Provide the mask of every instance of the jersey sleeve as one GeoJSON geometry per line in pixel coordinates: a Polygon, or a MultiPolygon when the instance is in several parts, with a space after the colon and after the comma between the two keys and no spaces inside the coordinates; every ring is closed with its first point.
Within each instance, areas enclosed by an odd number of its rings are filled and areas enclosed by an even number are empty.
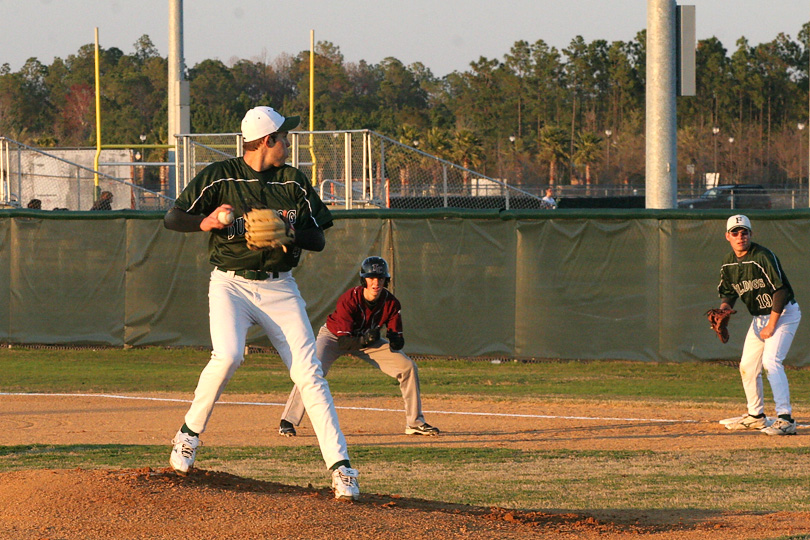
{"type": "Polygon", "coordinates": [[[767,249],[763,249],[760,254],[758,262],[762,267],[763,272],[769,281],[773,291],[777,290],[786,286],[784,275],[779,261],[773,252],[767,249]]]}
{"type": "Polygon", "coordinates": [[[390,315],[387,322],[387,334],[396,334],[401,336],[403,332],[403,327],[401,313],[401,305],[398,299],[394,298],[390,301],[390,315]]]}
{"type": "Polygon", "coordinates": [[[315,227],[326,229],[333,225],[333,221],[332,214],[322,201],[317,191],[312,185],[305,175],[296,169],[297,174],[296,183],[298,183],[302,191],[303,195],[302,199],[299,203],[299,216],[296,222],[296,227],[304,229],[315,227]]]}
{"type": "Polygon", "coordinates": [[[175,207],[190,214],[198,214],[207,215],[214,211],[219,205],[219,187],[215,180],[222,176],[219,163],[215,163],[206,167],[191,180],[178,197],[175,202],[175,207]]]}
{"type": "Polygon", "coordinates": [[[720,275],[720,281],[718,285],[718,294],[719,298],[732,300],[737,298],[738,296],[737,292],[732,287],[728,277],[727,273],[724,268],[721,268],[720,275]]]}
{"type": "Polygon", "coordinates": [[[721,264],[719,276],[720,280],[717,288],[719,298],[724,299],[734,300],[738,298],[738,294],[732,285],[733,281],[730,268],[734,268],[734,258],[733,253],[725,256],[721,264]]]}
{"type": "Polygon", "coordinates": [[[335,311],[327,317],[327,327],[331,333],[339,337],[352,335],[354,330],[354,314],[356,307],[352,297],[352,288],[341,295],[337,302],[335,311]]]}

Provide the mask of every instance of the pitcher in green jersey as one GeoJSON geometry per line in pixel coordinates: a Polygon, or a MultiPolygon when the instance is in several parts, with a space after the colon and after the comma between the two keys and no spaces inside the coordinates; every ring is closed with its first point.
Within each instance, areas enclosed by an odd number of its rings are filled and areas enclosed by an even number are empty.
{"type": "MultiPolygon", "coordinates": [[[[247,112],[242,122],[244,156],[213,163],[202,170],[184,189],[164,219],[165,228],[182,232],[209,232],[209,260],[214,267],[209,284],[209,318],[213,350],[210,360],[202,372],[184,423],[174,438],[170,464],[178,474],[185,475],[194,463],[196,451],[215,404],[231,377],[243,361],[247,330],[254,324],[260,325],[280,355],[301,395],[318,440],[323,458],[332,473],[332,486],[338,499],[358,499],[357,470],[351,468],[345,438],[340,428],[334,403],[319,360],[316,355],[315,337],[291,269],[298,265],[302,249],[322,251],[325,245],[324,230],[332,225],[332,216],[307,178],[296,168],[286,165],[289,151],[288,132],[299,124],[299,117],[285,117],[269,107],[257,107],[247,112]],[[254,208],[274,209],[295,231],[293,249],[249,249],[245,238],[244,215],[254,208]],[[221,211],[231,212],[234,218],[225,224],[217,218],[221,211]]],[[[262,434],[269,432],[262,426],[249,426],[257,435],[257,444],[262,434]]]]}

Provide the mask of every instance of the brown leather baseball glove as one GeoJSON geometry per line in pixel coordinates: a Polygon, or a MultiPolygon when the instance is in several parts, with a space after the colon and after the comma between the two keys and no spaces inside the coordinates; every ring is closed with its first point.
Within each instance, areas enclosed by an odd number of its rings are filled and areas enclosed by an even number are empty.
{"type": "Polygon", "coordinates": [[[294,231],[286,221],[280,217],[276,211],[271,209],[255,209],[245,213],[245,236],[248,248],[252,250],[277,249],[281,248],[286,252],[288,246],[292,246],[294,239],[294,231]]]}
{"type": "Polygon", "coordinates": [[[711,329],[716,332],[717,336],[723,343],[727,343],[729,339],[729,335],[727,327],[730,316],[736,313],[736,311],[732,309],[724,309],[714,308],[708,310],[705,314],[709,321],[711,329]]]}

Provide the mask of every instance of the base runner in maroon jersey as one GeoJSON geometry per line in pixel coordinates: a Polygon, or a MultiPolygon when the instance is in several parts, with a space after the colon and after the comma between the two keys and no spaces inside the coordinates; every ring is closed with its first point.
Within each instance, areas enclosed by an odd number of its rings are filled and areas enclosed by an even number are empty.
{"type": "MultiPolygon", "coordinates": [[[[409,435],[438,435],[439,429],[426,423],[422,411],[418,370],[415,362],[402,351],[404,344],[400,302],[387,288],[390,278],[387,261],[380,257],[368,257],[361,264],[360,285],[352,288],[342,294],[337,303],[335,311],[327,317],[327,321],[318,333],[316,355],[321,360],[324,376],[340,355],[351,355],[361,359],[390,376],[398,379],[405,406],[406,422],[405,433],[409,435]],[[381,327],[386,327],[386,338],[381,338],[381,327]]],[[[298,387],[293,387],[282,415],[278,433],[285,436],[294,436],[305,412],[298,387]]]]}

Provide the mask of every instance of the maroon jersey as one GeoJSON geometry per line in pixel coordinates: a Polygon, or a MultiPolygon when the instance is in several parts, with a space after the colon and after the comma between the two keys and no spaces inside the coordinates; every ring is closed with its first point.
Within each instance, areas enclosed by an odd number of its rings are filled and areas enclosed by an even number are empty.
{"type": "Polygon", "coordinates": [[[358,286],[344,292],[338,300],[335,311],[327,317],[326,324],[328,330],[337,337],[350,336],[359,336],[371,328],[387,326],[387,337],[402,335],[401,305],[397,298],[386,289],[383,289],[379,297],[371,308],[363,296],[364,286],[358,286]]]}

